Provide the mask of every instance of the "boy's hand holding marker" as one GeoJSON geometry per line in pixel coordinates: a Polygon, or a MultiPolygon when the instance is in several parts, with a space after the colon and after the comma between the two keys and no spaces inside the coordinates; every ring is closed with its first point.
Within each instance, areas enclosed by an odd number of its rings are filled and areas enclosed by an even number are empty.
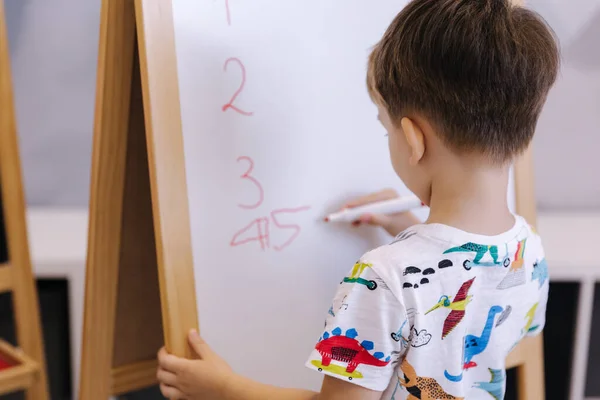
{"type": "Polygon", "coordinates": [[[352,200],[345,204],[339,213],[332,214],[325,218],[326,222],[344,221],[351,220],[354,226],[359,226],[363,224],[381,227],[387,231],[390,235],[395,236],[411,226],[420,223],[418,219],[410,210],[425,205],[414,196],[400,197],[396,191],[392,189],[385,189],[352,200]],[[393,212],[394,209],[406,209],[410,211],[393,212]],[[365,210],[357,215],[348,211],[358,211],[365,210]],[[348,214],[346,219],[344,212],[348,214]]]}

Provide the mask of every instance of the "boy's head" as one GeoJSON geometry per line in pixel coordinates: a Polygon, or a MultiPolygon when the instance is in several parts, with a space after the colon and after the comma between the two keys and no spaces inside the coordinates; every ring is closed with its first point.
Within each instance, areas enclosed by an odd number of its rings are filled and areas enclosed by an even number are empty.
{"type": "Polygon", "coordinates": [[[379,117],[389,133],[390,151],[395,170],[410,188],[423,198],[428,196],[425,187],[436,164],[453,158],[490,166],[505,165],[526,148],[532,139],[541,110],[559,69],[559,49],[552,31],[535,12],[510,4],[510,0],[412,0],[397,16],[373,51],[369,59],[367,83],[371,96],[379,108],[379,117]]]}

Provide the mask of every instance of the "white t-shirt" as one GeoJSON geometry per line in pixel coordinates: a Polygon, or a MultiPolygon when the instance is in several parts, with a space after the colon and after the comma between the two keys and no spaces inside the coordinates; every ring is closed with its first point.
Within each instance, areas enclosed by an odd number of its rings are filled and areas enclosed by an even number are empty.
{"type": "Polygon", "coordinates": [[[524,336],[538,334],[544,326],[549,282],[548,271],[540,238],[524,219],[517,216],[515,225],[511,230],[496,236],[475,235],[443,224],[428,224],[416,225],[399,234],[391,244],[380,247],[365,254],[342,281],[327,316],[324,330],[308,360],[307,366],[328,375],[377,391],[383,391],[382,399],[491,399],[503,399],[505,390],[505,358],[524,336]]]}

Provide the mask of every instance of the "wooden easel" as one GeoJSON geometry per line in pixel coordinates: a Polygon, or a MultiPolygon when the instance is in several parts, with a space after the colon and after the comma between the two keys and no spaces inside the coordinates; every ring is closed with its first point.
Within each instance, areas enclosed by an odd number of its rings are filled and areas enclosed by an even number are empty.
{"type": "MultiPolygon", "coordinates": [[[[517,368],[517,388],[519,399],[524,400],[545,400],[544,361],[544,347],[543,338],[541,334],[532,338],[525,338],[512,352],[509,356],[506,363],[507,368],[517,368]]],[[[537,219],[533,155],[531,146],[517,161],[514,166],[515,182],[516,212],[522,216],[533,226],[537,225],[537,219]]],[[[524,0],[512,0],[515,4],[522,5],[524,0]]]]}
{"type": "MultiPolygon", "coordinates": [[[[92,172],[88,251],[80,400],[104,399],[155,384],[156,352],[164,342],[171,353],[190,356],[185,333],[198,325],[193,274],[188,206],[171,0],[112,0],[103,0],[102,5],[92,172]]],[[[509,366],[519,368],[519,398],[529,400],[544,399],[542,337],[540,337],[526,340],[509,357],[509,366]]],[[[531,154],[527,152],[516,165],[517,211],[533,223],[535,219],[531,154]]]]}
{"type": "Polygon", "coordinates": [[[4,2],[0,0],[0,185],[1,215],[0,222],[3,226],[7,248],[2,250],[6,259],[0,265],[0,292],[12,292],[18,349],[5,342],[0,340],[0,354],[14,366],[0,371],[0,395],[19,390],[25,390],[27,400],[45,400],[49,398],[40,320],[38,297],[32,272],[29,251],[25,214],[25,202],[22,184],[22,178],[13,97],[10,57],[5,19],[4,2]]]}
{"type": "Polygon", "coordinates": [[[189,329],[198,327],[184,160],[171,0],[108,0],[102,0],[93,150],[85,304],[80,393],[79,400],[101,399],[154,385],[156,372],[156,352],[164,344],[171,353],[181,356],[189,356],[186,334],[189,329]]]}
{"type": "MultiPolygon", "coordinates": [[[[544,361],[544,351],[543,334],[534,337],[526,338],[512,351],[507,360],[507,368],[517,368],[517,388],[519,399],[524,400],[545,400],[544,361]]],[[[531,147],[517,162],[514,167],[515,175],[516,203],[516,211],[527,220],[530,224],[536,226],[537,218],[533,169],[533,158],[531,147]]]]}

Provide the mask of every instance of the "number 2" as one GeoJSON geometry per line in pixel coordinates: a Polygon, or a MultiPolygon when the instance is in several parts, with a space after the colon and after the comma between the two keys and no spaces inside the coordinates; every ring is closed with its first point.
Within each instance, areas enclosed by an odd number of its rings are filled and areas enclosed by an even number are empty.
{"type": "Polygon", "coordinates": [[[229,102],[222,107],[222,111],[225,112],[230,108],[239,113],[246,116],[252,116],[254,112],[249,112],[241,110],[233,104],[239,95],[242,91],[245,85],[246,79],[246,73],[245,68],[242,62],[237,58],[233,57],[228,59],[227,59],[224,65],[224,71],[227,72],[227,67],[230,62],[234,62],[238,64],[241,70],[242,74],[242,78],[241,83],[239,87],[232,97],[229,102]]]}
{"type": "Polygon", "coordinates": [[[245,209],[254,209],[259,207],[263,203],[264,199],[264,191],[259,181],[251,175],[254,168],[254,162],[250,157],[246,156],[241,156],[236,160],[239,162],[243,160],[248,162],[249,166],[246,172],[239,177],[242,179],[246,179],[253,183],[257,188],[259,193],[259,197],[258,201],[254,204],[250,205],[242,204],[238,204],[239,207],[245,209]]]}

